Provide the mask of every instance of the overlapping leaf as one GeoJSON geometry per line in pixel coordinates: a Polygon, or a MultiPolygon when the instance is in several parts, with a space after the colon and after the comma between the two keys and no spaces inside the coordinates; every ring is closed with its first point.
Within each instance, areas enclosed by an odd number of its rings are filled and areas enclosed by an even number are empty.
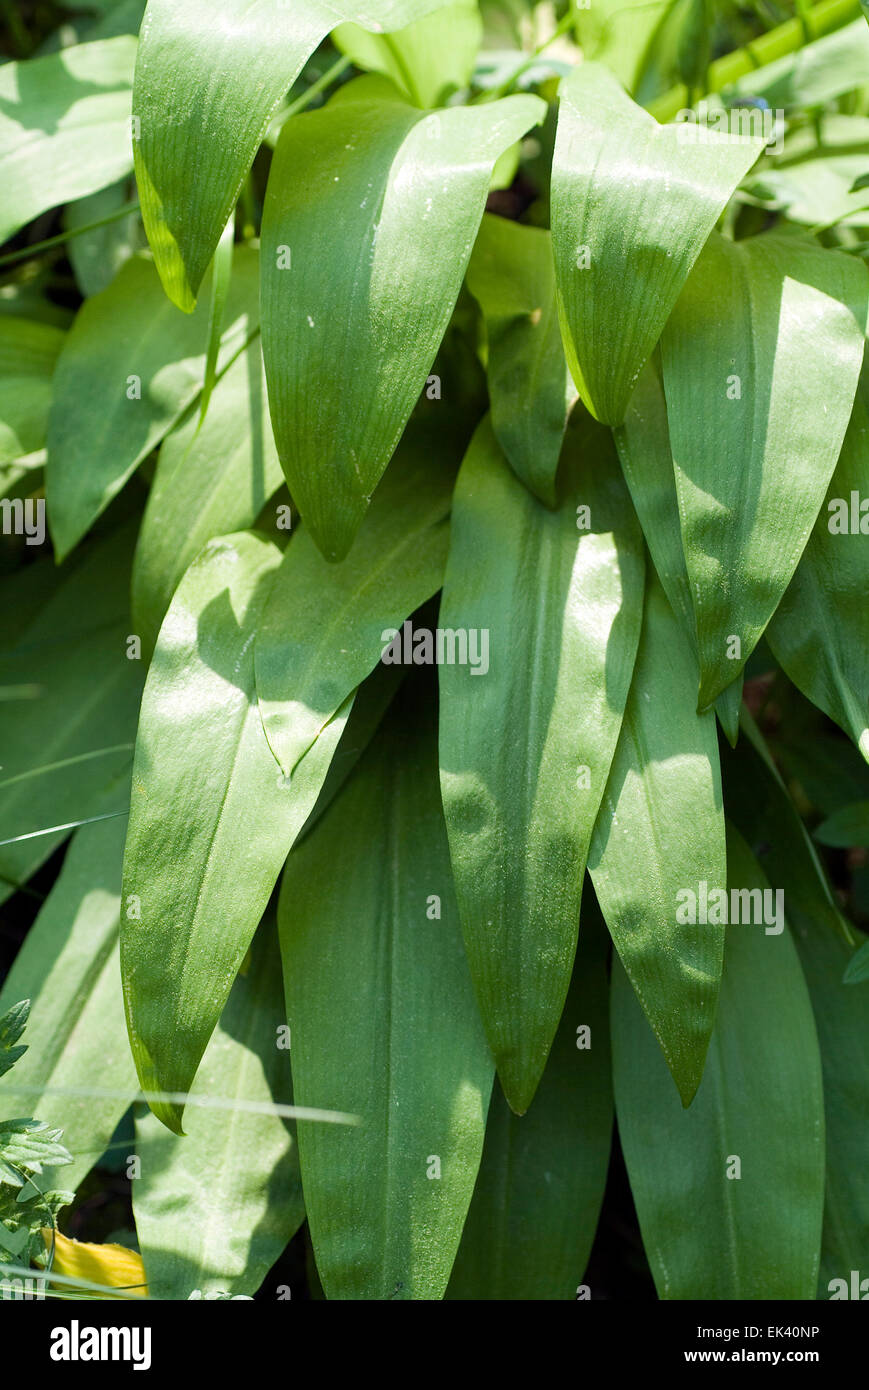
{"type": "Polygon", "coordinates": [[[557,136],[552,167],[552,234],[562,332],[571,372],[585,403],[597,418],[614,426],[622,423],[632,391],[694,263],[731,194],[759,154],[763,143],[759,137],[740,139],[703,129],[701,141],[690,137],[700,127],[662,126],[630,100],[614,77],[599,64],[583,62],[562,82],[557,136]]]}
{"type": "Polygon", "coordinates": [[[45,443],[47,421],[51,395],[51,381],[57,358],[64,341],[64,333],[55,326],[7,315],[0,315],[0,465],[42,449],[45,443]]]}
{"type": "Polygon", "coordinates": [[[392,33],[371,32],[355,24],[340,24],[331,37],[340,51],[350,56],[357,67],[386,74],[409,100],[424,109],[441,105],[454,92],[468,86],[483,29],[478,0],[456,0],[392,33]]]}
{"type": "Polygon", "coordinates": [[[869,549],[869,503],[866,499],[869,456],[869,370],[864,370],[858,387],[851,419],[827,494],[794,575],[768,628],[767,639],[776,659],[800,690],[849,734],[869,763],[869,549]]]}
{"type": "Polygon", "coordinates": [[[279,915],[296,1103],[334,1106],[360,1115],[359,1127],[299,1124],[299,1142],[305,1202],[319,1274],[328,1298],[439,1299],[444,1293],[478,1172],[493,1069],[476,1008],[461,939],[439,799],[431,702],[424,709],[404,687],[384,726],[328,812],[290,856],[282,883],[279,915]]]}
{"type": "Polygon", "coordinates": [[[132,37],[123,36],[67,48],[29,60],[5,63],[0,70],[0,179],[4,192],[0,214],[0,242],[47,209],[94,192],[121,178],[132,167],[131,128],[131,91],[136,44],[132,37]]]}
{"type": "Polygon", "coordinates": [[[869,274],[856,259],[789,237],[770,235],[733,243],[715,233],[701,255],[672,314],[662,340],[664,381],[685,555],[694,608],[701,670],[698,706],[707,707],[739,674],[786,590],[821,506],[845,435],[862,362],[869,274]]]}
{"type": "MultiPolygon", "coordinates": [[[[824,1117],[820,1057],[809,995],[789,930],[768,936],[764,926],[737,922],[728,927],[721,995],[704,1078],[690,1109],[682,1110],[662,1057],[621,965],[614,965],[612,999],[614,1082],[619,1130],[646,1252],[661,1299],[814,1299],[817,1285],[824,1192],[824,1117]]],[[[730,887],[764,890],[767,884],[743,842],[728,832],[730,887]]]]}
{"type": "Polygon", "coordinates": [[[588,845],[616,745],[636,652],[642,609],[643,558],[641,540],[608,434],[587,418],[566,439],[562,501],[557,512],[542,506],[517,480],[499,449],[488,419],[479,427],[462,466],[455,492],[448,566],[439,622],[443,631],[465,633],[469,664],[441,664],[441,786],[465,944],[483,1018],[507,1099],[518,1114],[527,1109],[540,1079],[569,985],[576,943],[583,873],[588,845]]]}
{"type": "MultiPolygon", "coordinates": [[[[248,532],[210,542],[191,566],[176,593],[160,633],[144,693],[134,762],[132,803],[124,866],[124,900],[138,903],[138,915],[127,912],[122,922],[121,959],[130,1038],[140,1078],[145,1090],[187,1091],[290,847],[316,801],[352,701],[348,698],[288,785],[280,773],[263,734],[254,687],[253,642],[280,552],[271,542],[248,532]]],[[[155,1100],[151,1107],[169,1128],[180,1134],[182,1105],[155,1100]]]]}
{"type": "Polygon", "coordinates": [[[275,438],[291,493],[317,545],[330,560],[344,557],[427,377],[451,315],[482,214],[494,160],[545,113],[537,97],[517,96],[476,107],[455,107],[427,115],[399,100],[352,99],[349,90],[342,100],[286,123],[275,152],[263,216],[262,241],[263,345],[275,438]]]}
{"type": "Polygon", "coordinates": [[[249,968],[236,979],[220,1021],[207,1048],[192,1091],[192,1100],[238,1102],[237,1110],[192,1103],[187,1110],[187,1134],[182,1138],[170,1134],[151,1113],[137,1119],[136,1140],[142,1167],[141,1176],[133,1185],[134,1215],[151,1298],[189,1299],[193,1292],[253,1295],[304,1218],[295,1133],[286,1119],[253,1106],[292,1102],[289,1051],[281,1035],[285,1014],[275,920],[268,915],[253,944],[249,968]]]}
{"type": "MultiPolygon", "coordinates": [[[[73,548],[143,460],[177,422],[202,388],[207,341],[208,305],[190,318],[182,318],[162,294],[150,257],[138,255],[128,261],[107,289],[84,303],[67,338],[57,366],[49,421],[47,487],[49,521],[58,557],[62,558],[73,548]]],[[[238,247],[218,366],[225,368],[249,340],[258,323],[257,254],[248,248],[238,247]]]]}
{"type": "Polygon", "coordinates": [[[468,286],[483,310],[487,334],[487,372],[494,434],[515,472],[543,502],[555,506],[555,478],[567,419],[577,394],[566,364],[558,323],[551,238],[547,231],[486,215],[483,220],[468,268],[468,286]]]}
{"type": "Polygon", "coordinates": [[[333,5],[320,0],[222,0],[218,23],[211,0],[149,0],[140,36],[133,101],[140,132],[135,145],[135,166],[146,229],[167,294],[183,309],[192,309],[205,272],[272,116],[312,52],[340,21],[354,21],[369,31],[390,33],[441,7],[445,0],[354,0],[333,5]]]}
{"type": "Polygon", "coordinates": [[[647,592],[643,628],[630,693],[613,762],[589,852],[589,869],[603,914],[626,971],[663,1052],[684,1105],[690,1104],[700,1083],[715,1017],[724,948],[724,926],[679,920],[680,891],[688,888],[696,894],[726,887],[727,873],[724,820],[715,715],[696,713],[696,662],[660,585],[652,579],[647,592]]]}

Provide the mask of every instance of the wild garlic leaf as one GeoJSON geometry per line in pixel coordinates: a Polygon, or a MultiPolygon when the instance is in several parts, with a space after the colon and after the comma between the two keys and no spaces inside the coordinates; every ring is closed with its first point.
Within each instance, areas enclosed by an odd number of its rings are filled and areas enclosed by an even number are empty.
{"type": "Polygon", "coordinates": [[[133,102],[137,134],[134,145],[136,174],[145,227],[166,292],[181,309],[192,310],[204,276],[272,116],[312,52],[340,21],[354,21],[371,31],[391,33],[443,6],[444,0],[303,0],[221,0],[219,23],[210,0],[149,0],[139,39],[133,102]]]}
{"type": "Polygon", "coordinates": [[[555,478],[567,420],[578,395],[566,363],[558,322],[551,238],[547,231],[486,214],[483,219],[468,268],[467,284],[483,311],[486,326],[487,372],[493,428],[502,450],[519,478],[548,506],[556,505],[555,478]]]}
{"type": "Polygon", "coordinates": [[[525,1113],[534,1095],[562,1012],[574,962],[585,859],[619,734],[639,636],[644,563],[641,539],[608,432],[586,416],[568,431],[562,467],[561,505],[555,512],[544,506],[520,483],[502,455],[488,418],[479,426],[461,468],[454,495],[450,549],[439,620],[441,630],[465,634],[469,661],[439,666],[441,787],[462,928],[477,998],[505,1094],[514,1112],[525,1113]]]}
{"type": "Polygon", "coordinates": [[[443,105],[449,96],[469,85],[483,30],[478,0],[456,0],[395,31],[384,34],[370,31],[357,24],[340,24],[332,33],[332,41],[341,52],[347,54],[358,68],[385,74],[409,101],[425,109],[443,105]]]}
{"type": "MultiPolygon", "coordinates": [[[[728,926],[720,999],[704,1077],[691,1107],[683,1110],[661,1053],[621,964],[614,962],[611,1003],[615,1099],[619,1130],[644,1245],[660,1299],[815,1299],[817,1285],[824,1192],[824,1110],[820,1056],[811,1002],[788,925],[771,935],[762,924],[736,921],[728,926]]],[[[769,893],[766,881],[740,836],[728,830],[729,887],[769,893]]]]}
{"type": "Polygon", "coordinates": [[[58,327],[2,313],[0,317],[0,466],[42,449],[45,445],[48,414],[52,396],[52,377],[65,335],[58,327]]]}
{"type": "MultiPolygon", "coordinates": [[[[186,572],[163,623],[145,685],[133,769],[133,790],[123,876],[123,897],[136,911],[125,911],[121,925],[121,965],[129,1034],[143,1090],[178,1092],[188,1090],[288,852],[315,803],[352,702],[351,693],[289,782],[282,776],[265,739],[255,696],[253,644],[281,552],[264,537],[244,532],[211,541],[186,572]]],[[[181,1133],[182,1104],[153,1100],[153,1112],[174,1132],[181,1133]]]]}
{"type": "MultiPolygon", "coordinates": [[[[107,289],[83,303],[58,359],[49,422],[46,488],[49,523],[58,559],[66,557],[148,454],[157,446],[200,393],[204,378],[209,319],[207,302],[194,316],[184,319],[164,297],[150,257],[144,253],[130,258],[107,289]]],[[[251,338],[259,323],[257,252],[241,245],[236,251],[218,365],[222,372],[251,338]]]]}
{"type": "Polygon", "coordinates": [[[679,921],[680,890],[724,889],[727,882],[725,829],[716,726],[713,713],[696,714],[697,664],[661,587],[653,577],[647,589],[643,627],[630,692],[605,793],[592,837],[588,866],[602,912],[624,966],[662,1050],[683,1104],[689,1106],[701,1081],[716,1011],[724,948],[724,925],[679,921]]]}
{"type": "Polygon", "coordinates": [[[827,493],[794,575],[766,631],[771,651],[793,683],[851,737],[869,763],[869,550],[869,506],[866,482],[869,457],[869,369],[864,369],[858,386],[851,418],[827,493]]]}
{"type": "Polygon", "coordinates": [[[497,156],[544,116],[546,108],[536,96],[515,96],[476,107],[457,107],[425,114],[399,100],[354,98],[349,85],[340,101],[286,122],[274,155],[264,210],[261,248],[263,345],[274,433],[289,489],[316,544],[329,560],[345,557],[388,461],[422,391],[451,317],[483,212],[491,171],[497,156]]]}
{"type": "Polygon", "coordinates": [[[361,1116],[359,1126],[299,1123],[299,1145],[306,1210],[318,1269],[327,1297],[334,1299],[441,1299],[446,1288],[480,1163],[493,1072],[463,950],[438,792],[433,706],[414,689],[424,678],[418,673],[404,684],[383,726],[326,814],[290,855],[282,881],[279,920],[296,1105],[330,1104],[361,1116]]]}
{"type": "Polygon", "coordinates": [[[562,333],[571,371],[582,398],[596,418],[611,425],[621,425],[634,386],[655,345],[693,265],[734,190],[758,156],[764,144],[761,136],[739,139],[704,128],[702,142],[688,138],[701,127],[686,125],[661,126],[630,99],[612,74],[596,63],[582,62],[561,83],[557,139],[552,164],[552,235],[562,333]]]}
{"type": "Polygon", "coordinates": [[[671,316],[662,339],[663,375],[685,555],[694,609],[700,661],[699,708],[706,708],[737,677],[785,593],[816,519],[838,458],[852,409],[862,362],[869,292],[869,271],[856,259],[789,236],[766,235],[735,242],[714,233],[700,257],[671,316]]]}
{"type": "Polygon", "coordinates": [[[137,40],[128,35],[70,47],[30,59],[4,63],[0,69],[0,183],[5,191],[0,209],[0,243],[45,210],[95,192],[119,179],[131,170],[131,92],[137,40]]]}

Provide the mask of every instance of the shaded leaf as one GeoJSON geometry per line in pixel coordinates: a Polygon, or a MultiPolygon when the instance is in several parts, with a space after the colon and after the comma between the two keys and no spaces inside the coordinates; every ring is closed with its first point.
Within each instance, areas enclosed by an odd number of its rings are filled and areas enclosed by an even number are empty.
{"type": "Polygon", "coordinates": [[[332,32],[332,42],[360,68],[386,74],[409,100],[424,108],[442,105],[450,94],[469,85],[475,58],[481,42],[483,27],[477,0],[458,0],[440,8],[407,26],[386,34],[369,32],[355,24],[341,24],[332,32]]]}
{"type": "Polygon", "coordinates": [[[4,464],[41,449],[45,445],[47,420],[51,397],[51,382],[56,362],[64,340],[64,333],[54,326],[8,315],[0,315],[0,464],[4,464]]]}

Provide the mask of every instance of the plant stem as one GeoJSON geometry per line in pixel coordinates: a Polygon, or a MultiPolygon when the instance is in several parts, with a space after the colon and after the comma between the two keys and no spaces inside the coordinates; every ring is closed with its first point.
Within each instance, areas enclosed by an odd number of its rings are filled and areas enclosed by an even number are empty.
{"type": "Polygon", "coordinates": [[[351,58],[343,54],[336,62],[301,95],[291,103],[283,112],[279,113],[282,125],[288,119],[302,110],[351,64],[351,58]]]}
{"type": "MultiPolygon", "coordinates": [[[[708,93],[716,93],[758,67],[758,60],[763,66],[797,51],[805,45],[807,32],[814,40],[843,26],[861,14],[859,0],[822,0],[819,4],[754,40],[750,44],[717,60],[710,66],[708,93]]],[[[648,104],[648,110],[660,122],[670,121],[681,110],[685,109],[688,94],[685,86],[677,86],[648,104]]]]}
{"type": "Polygon", "coordinates": [[[134,200],[104,217],[86,225],[67,230],[55,236],[21,249],[0,256],[0,267],[30,258],[56,246],[61,245],[74,238],[122,219],[139,209],[139,202],[134,200]]]}

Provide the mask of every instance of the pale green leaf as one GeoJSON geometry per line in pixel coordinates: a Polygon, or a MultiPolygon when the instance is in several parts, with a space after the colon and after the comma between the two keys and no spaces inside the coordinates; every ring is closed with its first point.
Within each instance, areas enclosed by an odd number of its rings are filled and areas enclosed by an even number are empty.
{"type": "Polygon", "coordinates": [[[482,35],[483,28],[477,0],[456,0],[406,27],[384,34],[369,32],[355,24],[342,24],[332,33],[332,42],[360,68],[386,74],[410,101],[423,108],[441,106],[451,94],[468,86],[482,35]]]}
{"type": "Polygon", "coordinates": [[[0,315],[0,464],[5,464],[42,449],[45,443],[54,368],[65,337],[60,329],[48,324],[8,315],[0,315]]]}

